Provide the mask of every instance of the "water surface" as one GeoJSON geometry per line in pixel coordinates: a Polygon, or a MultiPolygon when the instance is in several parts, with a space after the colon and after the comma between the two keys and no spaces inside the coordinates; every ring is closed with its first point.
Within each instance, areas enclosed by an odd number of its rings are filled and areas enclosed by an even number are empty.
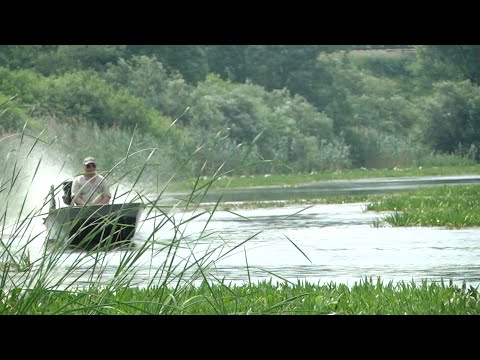
{"type": "MultiPolygon", "coordinates": [[[[455,230],[420,227],[398,228],[389,227],[376,228],[372,226],[374,220],[382,218],[385,214],[365,211],[366,203],[304,206],[293,205],[279,208],[237,210],[233,213],[222,211],[195,217],[199,212],[176,213],[167,222],[165,216],[159,213],[140,223],[133,242],[137,248],[149,243],[148,250],[122,273],[129,275],[117,281],[132,286],[143,287],[160,284],[168,277],[170,285],[179,280],[174,278],[185,268],[187,278],[201,267],[205,269],[204,275],[210,280],[222,280],[228,283],[241,284],[265,280],[298,282],[303,281],[323,284],[332,282],[351,285],[367,277],[380,278],[384,281],[451,281],[459,286],[463,281],[475,287],[480,284],[480,233],[478,228],[455,230]],[[171,274],[164,271],[165,263],[178,266],[171,274]],[[168,252],[173,238],[175,242],[175,256],[168,252]],[[161,228],[152,238],[155,227],[161,228]]],[[[297,188],[232,190],[226,197],[233,201],[252,200],[285,200],[309,194],[312,198],[327,193],[350,193],[406,190],[420,187],[479,182],[480,177],[446,177],[349,181],[334,181],[297,188]]],[[[52,282],[60,281],[61,287],[74,282],[78,285],[91,284],[101,285],[115,277],[121,263],[135,252],[129,250],[118,250],[109,252],[101,252],[87,257],[81,252],[69,251],[61,255],[51,275],[52,282]],[[73,267],[74,271],[65,278],[60,278],[73,267]],[[97,262],[95,269],[90,268],[97,262]]],[[[43,225],[38,220],[23,241],[28,241],[31,260],[40,259],[45,251],[43,225]]],[[[22,273],[11,281],[21,283],[22,273]]],[[[218,192],[205,200],[215,201],[218,192]]],[[[8,241],[8,234],[4,234],[4,241],[8,241]]]]}

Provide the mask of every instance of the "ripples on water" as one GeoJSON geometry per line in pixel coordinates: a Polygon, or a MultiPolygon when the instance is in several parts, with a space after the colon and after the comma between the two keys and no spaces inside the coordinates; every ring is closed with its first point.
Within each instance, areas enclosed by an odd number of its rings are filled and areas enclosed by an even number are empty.
{"type": "MultiPolygon", "coordinates": [[[[195,260],[213,251],[204,264],[216,259],[210,268],[209,274],[228,283],[244,284],[248,282],[249,275],[252,282],[270,279],[281,282],[286,279],[295,283],[299,280],[315,283],[343,283],[350,286],[366,277],[381,278],[384,282],[411,281],[419,282],[424,279],[432,281],[450,280],[459,285],[464,281],[473,286],[479,286],[480,279],[480,246],[478,229],[447,230],[440,228],[373,228],[370,223],[383,214],[364,211],[366,204],[348,204],[316,205],[310,208],[294,206],[273,209],[239,210],[242,217],[223,211],[217,211],[206,227],[207,215],[201,216],[176,229],[183,237],[175,257],[174,264],[193,264],[195,260]],[[224,257],[227,252],[246,240],[244,244],[224,257]]],[[[75,282],[78,286],[92,282],[101,285],[114,277],[122,258],[131,254],[131,250],[117,250],[86,258],[82,252],[68,252],[63,255],[51,277],[60,278],[66,270],[74,265],[75,269],[63,283],[75,282]],[[95,262],[101,266],[92,271],[91,267],[95,262]]],[[[158,233],[154,244],[138,259],[130,270],[129,285],[142,287],[161,283],[160,270],[163,266],[167,253],[165,248],[175,235],[175,229],[169,222],[158,233]]],[[[143,244],[151,233],[155,223],[151,220],[142,224],[134,239],[137,248],[143,244]]],[[[40,237],[29,245],[31,258],[41,257],[42,245],[40,237]]],[[[177,220],[188,218],[192,213],[176,214],[177,220]]],[[[188,278],[198,267],[194,266],[184,274],[188,278]]]]}
{"type": "MultiPolygon", "coordinates": [[[[419,282],[424,279],[432,281],[451,281],[459,286],[464,281],[475,287],[480,284],[480,234],[477,228],[454,230],[422,227],[400,228],[387,227],[375,228],[371,226],[374,219],[380,219],[384,214],[364,211],[366,203],[305,206],[288,206],[281,208],[242,210],[236,211],[240,216],[224,211],[217,211],[207,224],[208,214],[194,219],[181,226],[175,225],[192,217],[193,213],[178,213],[157,232],[148,251],[139,257],[129,271],[129,285],[143,287],[162,282],[161,270],[167,255],[166,247],[174,238],[181,239],[173,264],[179,265],[192,264],[207,253],[212,252],[202,264],[215,260],[209,270],[209,274],[228,283],[242,284],[247,282],[272,279],[281,282],[285,279],[295,283],[300,280],[315,283],[343,283],[350,286],[366,277],[380,278],[385,282],[412,281],[419,282]],[[225,254],[243,242],[242,246],[225,254]]],[[[53,278],[60,279],[67,269],[74,266],[76,270],[62,282],[69,285],[73,280],[78,285],[92,283],[101,284],[113,279],[123,258],[132,254],[131,250],[117,250],[87,258],[77,263],[84,254],[77,252],[67,252],[60,257],[60,261],[52,274],[53,278]],[[96,261],[100,265],[94,270],[90,269],[96,261]]],[[[134,241],[137,248],[145,243],[162,217],[140,223],[134,241]]],[[[40,236],[29,244],[29,250],[32,261],[42,256],[44,238],[40,236]]],[[[352,182],[361,192],[365,187],[365,181],[352,182]]],[[[43,225],[37,223],[31,234],[43,232],[43,225]]],[[[188,278],[198,267],[194,266],[184,274],[188,278]]],[[[392,186],[396,182],[384,181],[385,186],[392,186]]],[[[398,186],[405,186],[405,180],[401,180],[398,186]]]]}

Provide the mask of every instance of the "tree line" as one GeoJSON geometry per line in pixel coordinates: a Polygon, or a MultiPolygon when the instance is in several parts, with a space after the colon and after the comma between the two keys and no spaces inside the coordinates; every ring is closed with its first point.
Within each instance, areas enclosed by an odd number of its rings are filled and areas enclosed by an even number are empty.
{"type": "MultiPolygon", "coordinates": [[[[195,174],[218,168],[225,160],[225,154],[236,152],[225,165],[233,168],[246,158],[274,160],[243,171],[247,173],[307,172],[356,167],[420,166],[434,163],[442,155],[454,155],[477,160],[480,137],[480,76],[477,63],[480,47],[467,45],[420,46],[398,45],[114,45],[2,45],[0,49],[0,131],[4,134],[19,131],[27,121],[32,132],[46,129],[54,136],[55,131],[93,126],[130,132],[135,128],[144,136],[142,145],[159,146],[179,160],[188,158],[192,152],[197,152],[191,170],[195,174]]],[[[70,137],[75,139],[75,131],[71,129],[70,137]]]]}

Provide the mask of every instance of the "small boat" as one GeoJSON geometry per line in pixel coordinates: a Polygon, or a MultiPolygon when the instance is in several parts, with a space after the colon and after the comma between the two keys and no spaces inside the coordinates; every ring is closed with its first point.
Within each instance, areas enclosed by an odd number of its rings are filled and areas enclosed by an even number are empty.
{"type": "Polygon", "coordinates": [[[44,220],[44,224],[47,230],[47,241],[70,246],[89,249],[100,246],[103,247],[115,246],[123,244],[128,244],[135,233],[136,227],[143,209],[143,203],[132,203],[76,206],[72,205],[56,208],[54,199],[52,196],[52,205],[47,216],[44,220]]]}

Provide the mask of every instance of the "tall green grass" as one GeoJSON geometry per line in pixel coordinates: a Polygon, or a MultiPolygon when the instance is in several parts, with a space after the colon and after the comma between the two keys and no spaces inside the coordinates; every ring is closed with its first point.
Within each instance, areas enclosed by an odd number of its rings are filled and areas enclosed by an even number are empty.
{"type": "Polygon", "coordinates": [[[256,284],[232,285],[219,282],[214,285],[204,282],[198,286],[188,286],[181,289],[153,286],[143,289],[128,287],[95,289],[76,291],[43,291],[33,295],[34,290],[29,290],[31,302],[27,297],[22,297],[22,291],[17,289],[0,297],[0,314],[16,314],[20,304],[26,304],[21,308],[24,314],[64,314],[87,315],[97,314],[120,315],[147,314],[153,315],[164,314],[195,315],[205,314],[226,315],[329,315],[333,314],[344,315],[476,315],[480,314],[480,296],[477,289],[457,286],[443,282],[431,283],[424,281],[419,284],[412,282],[400,282],[395,285],[390,281],[385,284],[379,279],[366,278],[351,286],[332,283],[324,285],[302,282],[292,283],[273,283],[267,280],[256,284]]]}
{"type": "Polygon", "coordinates": [[[379,211],[393,211],[393,214],[385,216],[384,221],[394,226],[443,226],[449,228],[459,228],[480,226],[480,185],[469,185],[467,186],[446,186],[435,188],[416,190],[394,195],[384,196],[380,201],[371,203],[367,206],[366,210],[379,211]]]}
{"type": "MultiPolygon", "coordinates": [[[[58,158],[57,137],[50,138],[43,133],[32,137],[26,129],[0,141],[3,171],[0,182],[1,211],[0,266],[0,313],[5,314],[299,314],[448,313],[479,313],[477,290],[461,291],[453,286],[423,284],[420,289],[409,284],[398,287],[367,281],[350,289],[345,285],[320,286],[304,283],[289,283],[275,285],[270,282],[237,286],[227,284],[210,272],[217,262],[235,252],[244,251],[243,245],[257,235],[254,235],[232,246],[227,238],[222,245],[211,246],[202,252],[196,251],[198,241],[208,242],[211,234],[207,230],[207,226],[220,206],[221,199],[210,209],[201,206],[202,199],[221,177],[235,174],[230,170],[223,171],[221,166],[206,179],[194,178],[190,192],[167,206],[161,201],[178,175],[183,176],[183,171],[195,156],[195,152],[168,171],[154,160],[159,146],[135,147],[135,132],[122,153],[115,153],[113,165],[104,172],[111,185],[114,200],[127,198],[126,202],[142,202],[145,208],[142,221],[155,223],[154,230],[132,248],[119,252],[120,260],[113,277],[105,275],[111,253],[97,248],[74,252],[63,245],[48,246],[42,242],[47,233],[37,225],[48,213],[51,200],[48,191],[50,183],[44,179],[55,180],[54,195],[58,200],[62,177],[71,172],[66,168],[89,155],[97,156],[89,148],[87,153],[80,152],[55,167],[52,152],[58,158]],[[141,262],[148,258],[163,258],[159,266],[151,268],[150,281],[145,288],[139,289],[135,279],[141,262]],[[197,239],[186,238],[185,227],[192,221],[206,214],[207,220],[197,239]],[[173,236],[167,241],[159,241],[161,232],[168,227],[174,228],[173,236]],[[179,249],[189,249],[188,256],[179,259],[179,249]],[[41,201],[33,207],[30,199],[38,199],[40,194],[41,201]],[[35,257],[31,255],[30,248],[40,248],[35,257]],[[153,186],[157,191],[152,195],[152,178],[156,181],[153,186]]],[[[304,253],[293,242],[292,251],[304,253]]]]}
{"type": "MultiPolygon", "coordinates": [[[[142,149],[135,149],[135,131],[129,140],[123,154],[117,153],[114,165],[103,173],[110,184],[114,202],[120,199],[126,203],[141,202],[144,207],[142,222],[156,223],[153,231],[132,247],[120,252],[120,260],[113,277],[103,275],[108,264],[110,253],[99,248],[73,251],[61,242],[52,244],[42,243],[47,234],[45,229],[39,230],[42,219],[48,215],[51,202],[50,181],[54,181],[53,195],[58,206],[62,182],[74,163],[81,163],[81,159],[89,155],[97,156],[91,149],[85,150],[77,141],[77,147],[84,149],[73,158],[60,158],[56,167],[52,166],[58,156],[57,142],[61,134],[51,139],[43,133],[32,137],[24,127],[23,132],[1,139],[3,170],[0,185],[0,196],[2,201],[0,251],[0,302],[4,307],[2,312],[16,314],[35,313],[38,305],[56,308],[57,294],[73,294],[75,299],[84,299],[80,304],[82,313],[101,313],[113,305],[108,294],[124,292],[137,286],[134,279],[140,267],[140,262],[147,258],[163,258],[160,265],[151,269],[150,282],[146,289],[154,289],[155,299],[166,306],[160,313],[168,313],[179,298],[190,302],[194,299],[185,299],[185,294],[198,282],[203,282],[211,288],[211,299],[221,311],[221,295],[216,294],[214,284],[219,282],[208,270],[223,258],[236,251],[240,251],[249,238],[237,245],[230,246],[227,239],[224,244],[210,247],[202,253],[196,250],[196,241],[185,237],[185,227],[194,219],[206,215],[207,220],[198,240],[208,241],[210,235],[206,229],[214,214],[216,207],[212,210],[204,209],[200,204],[214,181],[225,174],[220,166],[211,176],[211,180],[200,184],[198,176],[189,194],[177,199],[167,206],[162,201],[163,196],[178,174],[183,175],[183,171],[195,156],[196,151],[188,158],[175,164],[175,168],[166,170],[155,156],[160,152],[158,147],[152,146],[142,149]],[[159,235],[167,226],[174,229],[172,238],[167,241],[159,242],[159,235]],[[189,249],[188,257],[179,259],[178,249],[189,249]],[[37,247],[35,258],[30,255],[30,247],[37,247]],[[41,201],[32,207],[41,193],[41,201]],[[179,218],[173,215],[178,213],[183,215],[179,218]]],[[[69,300],[56,309],[55,313],[70,313],[69,304],[78,302],[69,300]]],[[[84,238],[85,243],[90,240],[91,235],[84,238]]]]}

